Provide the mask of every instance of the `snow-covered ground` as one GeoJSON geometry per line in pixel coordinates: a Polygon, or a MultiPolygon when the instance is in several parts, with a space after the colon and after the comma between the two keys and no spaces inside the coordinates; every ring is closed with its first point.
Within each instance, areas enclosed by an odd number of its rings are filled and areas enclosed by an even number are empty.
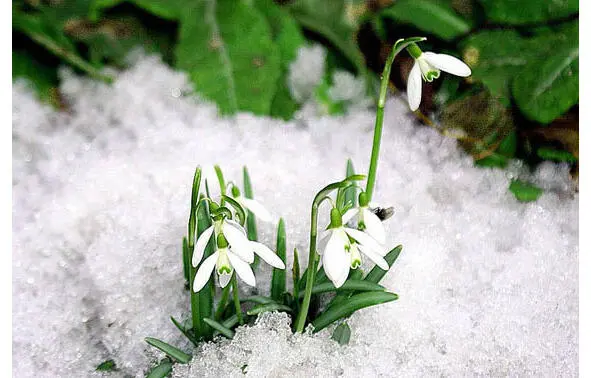
{"type": "MultiPolygon", "coordinates": [[[[120,370],[110,376],[142,376],[160,355],[142,340],[149,335],[189,348],[168,318],[188,315],[187,293],[183,288],[180,241],[186,230],[191,181],[195,166],[221,165],[227,177],[241,183],[241,166],[248,165],[256,196],[287,222],[288,250],[306,251],[310,203],[316,191],[329,182],[343,178],[346,159],[351,158],[358,171],[367,170],[374,118],[373,112],[357,109],[342,117],[316,117],[304,114],[291,123],[243,114],[230,118],[218,118],[215,107],[183,94],[189,86],[186,77],[167,68],[158,58],[144,56],[110,86],[66,75],[62,87],[72,111],[61,114],[39,104],[22,83],[13,86],[13,375],[20,377],[88,377],[99,363],[112,357],[120,370]]],[[[241,376],[244,370],[250,376],[349,376],[353,377],[496,376],[576,377],[578,352],[578,196],[569,182],[567,166],[544,164],[532,175],[515,163],[506,171],[475,168],[472,161],[453,141],[415,123],[403,99],[393,97],[387,102],[382,149],[375,199],[382,204],[395,206],[395,216],[386,222],[389,245],[404,244],[403,253],[382,283],[401,298],[397,301],[357,312],[351,319],[352,337],[349,346],[339,347],[328,334],[291,336],[285,314],[266,314],[254,327],[238,329],[235,339],[200,346],[191,365],[177,366],[173,376],[241,376]],[[519,204],[507,190],[511,177],[527,177],[547,190],[536,203],[519,204]]],[[[263,241],[273,245],[275,226],[259,224],[263,241]]],[[[258,282],[266,291],[263,277],[258,282]]]]}

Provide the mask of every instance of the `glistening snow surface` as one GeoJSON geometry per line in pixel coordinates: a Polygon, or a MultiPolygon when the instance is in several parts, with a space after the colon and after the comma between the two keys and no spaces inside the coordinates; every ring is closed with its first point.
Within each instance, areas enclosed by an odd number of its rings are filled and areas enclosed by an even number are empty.
{"type": "MultiPolygon", "coordinates": [[[[248,165],[256,197],[287,221],[288,250],[307,251],[310,203],[316,191],[329,182],[343,178],[346,159],[351,157],[358,171],[367,170],[374,118],[372,111],[356,109],[345,116],[318,118],[304,115],[292,124],[242,113],[232,118],[219,118],[213,105],[180,94],[189,87],[186,77],[167,68],[158,58],[144,56],[110,86],[67,75],[62,86],[71,110],[61,114],[39,104],[21,83],[13,88],[13,375],[21,377],[60,377],[89,376],[99,363],[112,357],[120,370],[110,376],[142,376],[161,355],[142,341],[148,335],[188,349],[187,345],[169,320],[170,314],[180,319],[188,315],[188,301],[182,276],[181,239],[186,230],[191,181],[195,166],[221,165],[227,177],[240,182],[242,165],[248,165]]],[[[382,150],[375,199],[384,206],[393,205],[397,214],[386,223],[389,246],[404,244],[403,253],[382,284],[400,295],[400,300],[357,312],[350,320],[352,336],[349,346],[339,347],[326,331],[317,335],[291,335],[286,314],[267,314],[252,327],[239,328],[235,338],[199,346],[191,365],[176,365],[174,377],[229,376],[258,376],[526,376],[571,377],[577,374],[578,346],[578,196],[569,183],[567,167],[545,163],[531,176],[516,163],[506,171],[477,168],[453,141],[415,123],[405,102],[393,97],[387,102],[382,150]],[[537,202],[522,205],[507,190],[512,176],[529,178],[547,190],[537,202]]],[[[273,244],[275,226],[260,224],[262,242],[273,244]]],[[[265,291],[269,283],[260,275],[259,284],[265,291]]]]}

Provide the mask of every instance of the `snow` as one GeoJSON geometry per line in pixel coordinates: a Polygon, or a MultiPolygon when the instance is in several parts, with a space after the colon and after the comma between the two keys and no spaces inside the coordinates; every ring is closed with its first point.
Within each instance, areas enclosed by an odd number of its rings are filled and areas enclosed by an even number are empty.
{"type": "MultiPolygon", "coordinates": [[[[218,118],[215,106],[188,94],[188,77],[167,67],[156,57],[137,56],[131,69],[121,73],[111,87],[64,72],[62,88],[71,111],[58,113],[38,103],[24,82],[13,86],[13,375],[23,377],[56,377],[89,376],[99,363],[113,357],[119,370],[109,376],[142,376],[162,356],[142,340],[148,335],[191,350],[168,317],[185,318],[189,311],[181,264],[181,239],[185,232],[194,166],[220,164],[227,178],[241,183],[242,165],[249,167],[256,198],[286,220],[288,252],[295,247],[306,256],[310,204],[317,189],[344,176],[346,159],[351,157],[358,172],[367,169],[374,119],[372,111],[360,107],[338,117],[303,116],[291,123],[242,113],[230,118],[218,118]]],[[[263,376],[577,376],[578,362],[578,195],[569,180],[567,166],[545,163],[531,174],[517,161],[506,170],[476,168],[454,141],[415,123],[404,100],[392,97],[387,101],[382,150],[374,199],[384,206],[395,206],[395,215],[386,222],[389,246],[404,244],[402,254],[382,284],[401,296],[398,301],[360,311],[349,320],[352,333],[350,345],[341,347],[331,340],[329,330],[317,334],[291,335],[286,314],[262,315],[255,326],[238,328],[235,339],[200,345],[190,365],[175,365],[174,377],[206,376],[263,376]],[[518,203],[507,189],[512,177],[530,180],[547,190],[537,202],[518,203]]],[[[262,242],[274,245],[275,226],[259,223],[262,242]]],[[[262,291],[268,290],[266,279],[258,279],[262,291]]],[[[301,71],[291,76],[306,77],[301,71]]]]}

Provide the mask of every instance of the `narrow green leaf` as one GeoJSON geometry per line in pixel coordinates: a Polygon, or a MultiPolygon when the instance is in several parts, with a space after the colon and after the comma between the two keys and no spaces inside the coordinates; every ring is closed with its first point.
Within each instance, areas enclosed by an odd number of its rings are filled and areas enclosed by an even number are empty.
{"type": "Polygon", "coordinates": [[[171,373],[173,368],[173,364],[169,361],[163,361],[158,365],[151,370],[146,377],[147,378],[162,378],[166,377],[171,373]]]}
{"type": "Polygon", "coordinates": [[[174,325],[179,329],[184,336],[188,339],[196,346],[198,342],[189,330],[185,329],[185,327],[173,317],[171,315],[171,320],[174,325]]]}
{"type": "Polygon", "coordinates": [[[226,185],[222,170],[221,169],[218,165],[215,165],[214,168],[218,181],[220,189],[220,193],[223,195],[227,194],[226,193],[226,185]]]}
{"type": "Polygon", "coordinates": [[[230,339],[232,339],[234,335],[234,331],[228,328],[212,319],[208,318],[203,318],[204,322],[206,323],[221,334],[230,339]]]}
{"type": "Polygon", "coordinates": [[[574,163],[578,161],[578,158],[571,153],[567,151],[563,150],[559,150],[548,147],[540,147],[537,151],[537,155],[541,158],[546,160],[550,160],[564,162],[574,163]]]}
{"type": "Polygon", "coordinates": [[[116,364],[114,360],[112,359],[110,359],[103,362],[96,367],[96,371],[103,371],[107,372],[108,371],[112,371],[116,370],[116,364]]]}
{"type": "Polygon", "coordinates": [[[269,114],[281,69],[279,49],[271,38],[271,30],[264,16],[246,2],[231,0],[193,2],[192,7],[186,8],[181,15],[178,42],[175,52],[176,58],[176,67],[187,72],[194,84],[196,91],[206,98],[216,102],[221,112],[227,114],[239,111],[248,111],[258,114],[269,114]]]}
{"type": "Polygon", "coordinates": [[[393,293],[381,291],[372,291],[354,295],[346,302],[329,308],[318,316],[312,323],[314,327],[314,332],[318,332],[338,320],[351,315],[356,311],[363,308],[379,304],[393,301],[398,299],[398,295],[393,293]]]}
{"type": "MultiPolygon", "coordinates": [[[[272,273],[271,290],[271,296],[274,300],[279,301],[282,295],[286,290],[286,276],[285,269],[280,269],[274,268],[272,273]]],[[[283,218],[280,218],[277,231],[277,239],[276,243],[277,253],[278,257],[282,260],[285,265],[286,261],[286,237],[285,224],[283,218]]]]}
{"type": "Polygon", "coordinates": [[[260,305],[254,307],[246,313],[249,315],[257,315],[264,312],[278,311],[293,312],[293,310],[289,307],[288,306],[276,303],[272,303],[268,304],[260,305]]]}
{"type": "Polygon", "coordinates": [[[190,212],[188,226],[188,246],[190,250],[194,247],[195,243],[195,236],[197,216],[197,209],[199,198],[199,192],[201,180],[201,169],[198,165],[195,170],[192,184],[191,195],[190,212]]]}
{"type": "Polygon", "coordinates": [[[536,200],[543,194],[543,190],[539,188],[532,184],[519,180],[512,180],[509,189],[514,195],[518,201],[523,202],[531,202],[536,200]]]}
{"type": "MultiPolygon", "coordinates": [[[[256,220],[254,215],[251,211],[247,211],[247,217],[246,228],[248,239],[254,241],[258,241],[257,235],[256,220]]],[[[250,177],[246,165],[243,168],[243,181],[244,197],[250,199],[254,198],[252,186],[250,177]]]]}
{"type": "MultiPolygon", "coordinates": [[[[355,290],[356,291],[383,291],[386,289],[379,284],[364,280],[354,280],[348,279],[340,288],[336,288],[332,282],[327,282],[315,285],[312,289],[312,294],[317,294],[336,291],[338,292],[345,291],[355,290]]],[[[300,293],[300,298],[303,298],[304,293],[300,293]]]]}
{"type": "Polygon", "coordinates": [[[259,295],[255,295],[253,296],[246,297],[239,300],[242,302],[249,302],[261,304],[268,304],[277,303],[273,298],[267,297],[259,295]]]}
{"type": "MultiPolygon", "coordinates": [[[[357,192],[356,187],[352,186],[344,190],[344,202],[345,206],[355,207],[357,203],[357,198],[356,194],[357,192]]],[[[346,177],[350,177],[355,175],[354,167],[350,158],[347,161],[346,173],[346,177]]]]}
{"type": "Polygon", "coordinates": [[[167,343],[157,339],[149,337],[146,337],[144,340],[149,344],[160,350],[164,353],[171,358],[176,360],[181,363],[188,363],[192,357],[179,349],[167,343]]]}
{"type": "MultiPolygon", "coordinates": [[[[193,329],[197,337],[208,337],[211,333],[211,329],[208,325],[203,323],[202,319],[206,317],[213,317],[213,297],[212,293],[213,287],[211,278],[206,284],[202,290],[197,293],[193,293],[192,286],[197,269],[191,268],[191,306],[193,325],[193,329]]],[[[197,218],[198,236],[211,226],[208,204],[206,200],[202,200],[198,209],[197,218]]],[[[206,247],[204,254],[203,261],[214,252],[214,241],[212,237],[206,247]]]]}
{"type": "Polygon", "coordinates": [[[393,5],[380,12],[380,16],[392,19],[399,22],[410,24],[425,32],[430,33],[446,41],[450,41],[469,32],[471,28],[470,23],[454,11],[452,7],[444,2],[429,0],[397,0],[393,5]]]}
{"type": "MultiPolygon", "coordinates": [[[[376,283],[380,282],[387,272],[376,265],[367,275],[364,280],[368,282],[376,283]]],[[[393,249],[384,257],[390,267],[391,268],[394,263],[402,250],[402,245],[399,245],[393,249]]]]}
{"type": "Polygon", "coordinates": [[[190,280],[190,267],[191,263],[190,258],[190,253],[188,245],[187,237],[183,237],[182,247],[183,269],[185,279],[188,283],[190,280]]]}
{"type": "Polygon", "coordinates": [[[13,81],[20,78],[25,79],[31,83],[35,89],[39,99],[44,102],[48,103],[57,108],[60,102],[57,90],[58,81],[56,69],[43,64],[36,59],[31,54],[26,51],[16,51],[12,50],[12,75],[13,81]]]}
{"type": "Polygon", "coordinates": [[[298,248],[294,248],[292,272],[293,288],[293,295],[294,299],[299,297],[300,275],[300,270],[299,255],[297,249],[298,248]]]}
{"type": "MultiPolygon", "coordinates": [[[[352,295],[356,292],[353,291],[344,290],[337,292],[337,294],[329,303],[326,307],[330,307],[331,306],[336,305],[345,301],[352,295]]],[[[349,276],[348,280],[354,281],[363,280],[363,271],[359,268],[352,271],[349,276]]]]}
{"type": "Polygon", "coordinates": [[[337,326],[333,333],[331,338],[336,341],[341,345],[345,345],[349,343],[350,340],[351,332],[350,328],[346,322],[344,322],[337,326]]]}
{"type": "Polygon", "coordinates": [[[221,324],[225,327],[231,329],[239,323],[239,320],[237,315],[235,313],[228,318],[224,320],[221,324]]]}

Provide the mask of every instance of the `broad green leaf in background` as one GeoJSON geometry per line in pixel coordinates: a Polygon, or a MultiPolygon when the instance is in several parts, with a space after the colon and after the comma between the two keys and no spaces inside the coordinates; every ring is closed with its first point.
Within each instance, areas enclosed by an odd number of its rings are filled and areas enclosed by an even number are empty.
{"type": "MultiPolygon", "coordinates": [[[[175,20],[179,19],[184,10],[190,6],[186,1],[182,0],[129,0],[129,2],[161,18],[169,20],[175,20]]],[[[92,0],[89,10],[88,18],[93,21],[97,21],[100,19],[102,10],[107,8],[111,8],[124,2],[126,0],[92,0]]]]}
{"type": "Polygon", "coordinates": [[[182,13],[179,40],[175,51],[177,68],[187,71],[195,86],[196,91],[208,99],[215,101],[223,113],[234,113],[239,110],[252,112],[256,114],[269,114],[281,70],[279,49],[273,42],[270,28],[264,17],[254,8],[244,3],[231,0],[212,0],[199,2],[182,13]]]}
{"type": "Polygon", "coordinates": [[[578,13],[579,9],[578,0],[554,0],[550,1],[538,0],[479,0],[485,10],[490,22],[504,24],[519,25],[531,23],[542,23],[567,17],[578,13]]]}
{"type": "Polygon", "coordinates": [[[430,33],[444,40],[449,41],[465,34],[471,29],[470,23],[454,11],[454,9],[446,2],[438,0],[398,0],[391,6],[380,12],[380,16],[392,19],[399,22],[410,24],[425,32],[430,33]]]}
{"type": "Polygon", "coordinates": [[[573,22],[562,33],[554,34],[546,34],[539,37],[551,43],[553,47],[549,55],[539,61],[531,61],[513,81],[512,90],[517,104],[524,115],[533,120],[543,123],[548,123],[561,115],[578,102],[579,94],[579,73],[578,22],[573,22]]]}
{"type": "Polygon", "coordinates": [[[36,60],[29,54],[25,51],[12,51],[12,74],[13,80],[21,78],[25,79],[32,84],[40,100],[57,107],[59,104],[59,99],[57,93],[57,89],[58,81],[56,72],[51,68],[42,64],[36,60]]]}
{"type": "Polygon", "coordinates": [[[281,74],[278,80],[277,87],[272,103],[270,115],[287,120],[291,119],[299,106],[291,96],[287,83],[287,76],[289,72],[289,66],[296,58],[298,49],[305,43],[305,39],[299,26],[287,11],[283,9],[272,0],[256,0],[254,3],[258,11],[265,16],[270,26],[272,38],[279,49],[280,56],[281,74]]]}
{"type": "Polygon", "coordinates": [[[509,189],[515,196],[518,201],[523,202],[529,202],[537,200],[542,194],[543,190],[532,184],[519,180],[512,180],[509,189]]]}
{"type": "Polygon", "coordinates": [[[355,2],[346,2],[343,0],[298,0],[286,6],[295,19],[305,28],[317,33],[328,40],[344,55],[357,70],[357,74],[364,76],[366,72],[365,59],[358,46],[356,36],[361,19],[360,15],[364,13],[363,5],[355,2]]]}

